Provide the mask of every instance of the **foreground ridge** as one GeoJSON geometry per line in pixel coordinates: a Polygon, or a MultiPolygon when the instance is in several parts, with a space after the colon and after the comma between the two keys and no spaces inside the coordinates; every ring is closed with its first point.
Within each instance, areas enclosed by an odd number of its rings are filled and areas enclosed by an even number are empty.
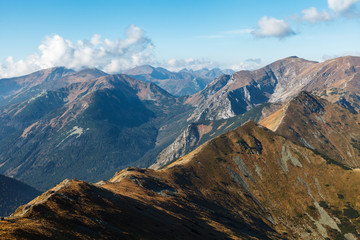
{"type": "Polygon", "coordinates": [[[110,180],[92,184],[77,180],[66,180],[29,203],[21,207],[10,217],[0,222],[0,238],[13,239],[19,238],[70,239],[199,239],[332,239],[338,238],[355,239],[360,236],[357,231],[359,225],[358,220],[360,216],[357,201],[359,193],[360,173],[357,169],[346,170],[335,164],[330,163],[310,149],[297,144],[253,122],[249,121],[242,126],[210,141],[161,170],[130,168],[119,172],[110,180]]]}

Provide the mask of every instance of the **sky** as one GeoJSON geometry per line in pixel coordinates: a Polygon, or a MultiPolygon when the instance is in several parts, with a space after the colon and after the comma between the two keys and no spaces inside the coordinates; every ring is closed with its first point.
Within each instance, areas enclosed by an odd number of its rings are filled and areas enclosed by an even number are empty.
{"type": "Polygon", "coordinates": [[[96,67],[109,73],[116,73],[140,65],[147,64],[164,67],[174,71],[184,68],[199,69],[205,67],[231,68],[235,70],[255,69],[285,57],[296,56],[310,60],[321,61],[344,55],[360,55],[360,0],[319,0],[315,1],[305,0],[254,0],[250,1],[240,0],[125,0],[31,0],[0,0],[0,78],[18,76],[49,67],[60,66],[76,69],[87,67],[96,67]]]}

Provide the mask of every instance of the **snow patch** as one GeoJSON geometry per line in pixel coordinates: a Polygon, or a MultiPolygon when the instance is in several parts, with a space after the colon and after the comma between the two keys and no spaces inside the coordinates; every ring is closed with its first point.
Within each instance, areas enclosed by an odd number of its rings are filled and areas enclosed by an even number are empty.
{"type": "Polygon", "coordinates": [[[79,135],[75,138],[79,138],[84,132],[83,128],[76,126],[74,126],[73,129],[72,129],[67,133],[69,133],[68,137],[69,137],[73,135],[79,135]]]}
{"type": "Polygon", "coordinates": [[[44,89],[42,92],[35,96],[31,98],[26,102],[29,103],[37,99],[38,98],[39,98],[46,95],[47,93],[46,89],[45,91],[44,89]]]}
{"type": "Polygon", "coordinates": [[[56,147],[60,146],[65,140],[74,135],[78,135],[75,137],[78,138],[86,131],[87,131],[90,129],[88,128],[84,131],[84,129],[80,127],[76,126],[74,126],[71,130],[67,132],[67,135],[56,147]]]}

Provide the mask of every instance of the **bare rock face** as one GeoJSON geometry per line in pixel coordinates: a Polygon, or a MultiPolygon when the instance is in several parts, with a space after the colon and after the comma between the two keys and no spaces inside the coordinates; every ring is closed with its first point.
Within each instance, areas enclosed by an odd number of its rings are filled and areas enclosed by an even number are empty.
{"type": "Polygon", "coordinates": [[[297,93],[312,79],[308,78],[298,81],[298,78],[302,71],[317,63],[309,61],[300,58],[290,57],[273,63],[261,69],[253,71],[241,71],[229,76],[222,76],[209,85],[202,91],[188,98],[187,103],[191,104],[197,107],[192,117],[193,120],[214,119],[219,119],[232,117],[244,113],[258,105],[267,102],[276,102],[283,101],[297,93]]]}
{"type": "Polygon", "coordinates": [[[161,153],[157,156],[156,163],[150,166],[150,168],[155,169],[161,168],[162,167],[185,155],[195,148],[200,139],[200,135],[197,126],[194,124],[190,124],[186,130],[184,131],[176,138],[174,142],[170,144],[170,145],[160,152],[161,153]]]}
{"type": "Polygon", "coordinates": [[[275,104],[265,103],[267,104],[262,104],[250,110],[243,114],[230,118],[215,120],[200,121],[189,124],[188,128],[179,135],[174,142],[160,152],[156,158],[156,163],[149,167],[153,169],[158,169],[163,167],[179,158],[184,156],[194,150],[202,144],[211,139],[234,129],[250,120],[257,121],[261,120],[280,108],[281,108],[281,104],[275,104]]]}
{"type": "Polygon", "coordinates": [[[320,63],[309,61],[295,57],[290,57],[275,62],[258,70],[252,71],[240,71],[228,76],[225,75],[220,77],[210,84],[202,91],[189,97],[186,102],[197,107],[191,118],[192,121],[228,118],[241,114],[264,102],[287,102],[288,100],[304,90],[308,91],[318,96],[325,98],[333,103],[338,102],[343,104],[354,111],[358,111],[360,104],[360,77],[359,73],[360,69],[360,57],[343,57],[330,60],[320,63]]]}

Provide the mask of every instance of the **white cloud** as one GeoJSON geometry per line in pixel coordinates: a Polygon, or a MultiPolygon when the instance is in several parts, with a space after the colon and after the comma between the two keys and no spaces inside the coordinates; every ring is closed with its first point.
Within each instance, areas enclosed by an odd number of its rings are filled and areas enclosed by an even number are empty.
{"type": "Polygon", "coordinates": [[[252,70],[260,68],[262,66],[261,64],[262,60],[259,58],[255,58],[257,59],[247,59],[243,62],[242,62],[229,66],[229,68],[235,71],[248,70],[252,70]]]}
{"type": "Polygon", "coordinates": [[[218,65],[218,64],[208,59],[200,59],[189,58],[185,59],[170,59],[161,63],[157,64],[171,71],[179,71],[185,68],[189,69],[198,70],[203,68],[207,68],[211,69],[219,66],[218,65]]]}
{"type": "Polygon", "coordinates": [[[356,51],[347,51],[349,52],[344,52],[340,54],[328,55],[324,55],[322,56],[322,60],[325,61],[327,60],[336,58],[346,56],[356,56],[360,57],[360,52],[356,51]]]}
{"type": "Polygon", "coordinates": [[[142,29],[134,25],[130,25],[125,32],[125,38],[112,41],[108,39],[102,39],[100,35],[96,34],[89,40],[79,41],[75,43],[65,39],[59,35],[47,36],[39,47],[37,52],[23,59],[15,61],[10,55],[3,63],[0,63],[0,78],[17,76],[27,74],[42,69],[57,66],[64,66],[68,68],[77,69],[84,67],[95,67],[103,70],[109,73],[114,73],[126,69],[147,63],[152,62],[152,50],[154,46],[149,38],[146,37],[142,29]]]}
{"type": "Polygon", "coordinates": [[[343,12],[348,10],[352,7],[358,2],[360,2],[360,0],[328,0],[328,7],[335,12],[343,12]]]}
{"type": "Polygon", "coordinates": [[[303,15],[302,20],[307,21],[311,23],[315,23],[319,21],[329,21],[333,19],[333,17],[326,11],[325,10],[320,12],[317,8],[313,7],[310,8],[306,9],[305,8],[302,12],[303,15]]]}
{"type": "Polygon", "coordinates": [[[302,21],[306,21],[312,23],[323,22],[327,21],[334,20],[340,17],[359,17],[359,14],[354,11],[354,7],[356,3],[360,2],[360,0],[328,0],[328,5],[329,11],[326,10],[320,11],[316,8],[315,7],[311,7],[302,11],[302,15],[301,19],[302,21]]]}
{"type": "Polygon", "coordinates": [[[295,33],[291,28],[289,24],[286,21],[270,17],[264,16],[258,21],[257,26],[258,24],[258,29],[252,32],[253,35],[257,37],[271,37],[284,38],[293,35],[295,35],[295,33]]]}

